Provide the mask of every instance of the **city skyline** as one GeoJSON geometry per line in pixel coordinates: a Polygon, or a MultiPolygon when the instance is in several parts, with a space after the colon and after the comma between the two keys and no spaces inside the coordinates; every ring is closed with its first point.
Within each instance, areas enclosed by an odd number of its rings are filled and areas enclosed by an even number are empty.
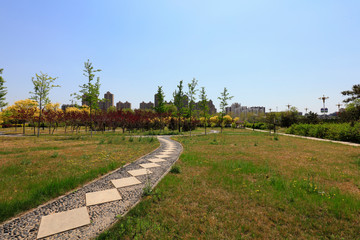
{"type": "Polygon", "coordinates": [[[154,2],[142,1],[130,2],[64,1],[57,3],[41,0],[34,2],[21,0],[3,2],[0,20],[3,24],[0,45],[1,54],[0,63],[8,92],[6,99],[11,105],[18,100],[29,98],[33,89],[31,78],[41,71],[59,79],[55,82],[62,87],[54,89],[49,94],[53,103],[71,104],[70,93],[79,92],[79,86],[87,82],[82,73],[84,62],[90,59],[96,69],[103,69],[95,75],[100,76],[101,94],[111,89],[114,95],[137,106],[143,101],[151,101],[158,86],[162,86],[167,100],[171,98],[180,80],[184,80],[184,91],[193,77],[199,80],[199,88],[204,86],[209,97],[219,109],[219,96],[225,86],[233,97],[232,102],[238,102],[245,106],[263,106],[267,109],[286,111],[288,104],[297,107],[300,112],[313,111],[319,114],[323,104],[318,98],[324,95],[328,97],[326,105],[330,113],[336,111],[344,99],[340,91],[349,90],[360,80],[360,49],[358,45],[360,34],[358,29],[360,2],[351,0],[344,2],[329,0],[292,2],[284,1],[271,2],[263,0],[255,1],[187,1],[176,2],[162,1],[154,2]]]}

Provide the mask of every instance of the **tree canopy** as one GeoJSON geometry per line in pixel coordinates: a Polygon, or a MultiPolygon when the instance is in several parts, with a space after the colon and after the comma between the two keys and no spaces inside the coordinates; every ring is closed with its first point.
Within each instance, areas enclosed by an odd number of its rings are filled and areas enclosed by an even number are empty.
{"type": "Polygon", "coordinates": [[[340,93],[344,96],[351,96],[347,98],[342,102],[347,103],[351,102],[357,99],[360,99],[360,84],[356,84],[358,85],[353,85],[352,90],[343,91],[340,93]]]}

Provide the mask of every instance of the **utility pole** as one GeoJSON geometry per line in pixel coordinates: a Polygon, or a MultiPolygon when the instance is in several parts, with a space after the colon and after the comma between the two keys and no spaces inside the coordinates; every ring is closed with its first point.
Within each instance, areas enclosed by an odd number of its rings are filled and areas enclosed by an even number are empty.
{"type": "Polygon", "coordinates": [[[329,99],[329,97],[325,97],[325,95],[324,95],[318,99],[323,101],[323,109],[322,107],[321,112],[323,113],[324,117],[325,115],[328,111],[325,106],[325,103],[326,99],[329,99]]]}

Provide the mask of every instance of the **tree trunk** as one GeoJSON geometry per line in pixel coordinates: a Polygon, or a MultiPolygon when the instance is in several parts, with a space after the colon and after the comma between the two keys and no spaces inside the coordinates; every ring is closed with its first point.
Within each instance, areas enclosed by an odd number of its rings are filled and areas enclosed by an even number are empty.
{"type": "Polygon", "coordinates": [[[205,129],[205,136],[207,134],[206,130],[207,124],[206,117],[205,119],[204,127],[205,129]]]}
{"type": "Polygon", "coordinates": [[[38,130],[37,137],[39,137],[40,133],[40,126],[41,118],[42,114],[41,116],[42,110],[42,104],[41,103],[42,99],[40,97],[40,105],[39,112],[40,110],[39,114],[38,125],[38,130]]]}

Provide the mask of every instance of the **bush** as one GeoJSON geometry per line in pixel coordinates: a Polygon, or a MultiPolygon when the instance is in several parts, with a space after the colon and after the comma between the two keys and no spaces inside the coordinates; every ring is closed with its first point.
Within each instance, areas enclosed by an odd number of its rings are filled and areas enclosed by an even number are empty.
{"type": "Polygon", "coordinates": [[[314,124],[295,124],[286,130],[286,133],[298,135],[315,137],[333,140],[352,142],[356,143],[360,143],[360,123],[358,122],[352,126],[350,123],[336,123],[314,124]]]}

